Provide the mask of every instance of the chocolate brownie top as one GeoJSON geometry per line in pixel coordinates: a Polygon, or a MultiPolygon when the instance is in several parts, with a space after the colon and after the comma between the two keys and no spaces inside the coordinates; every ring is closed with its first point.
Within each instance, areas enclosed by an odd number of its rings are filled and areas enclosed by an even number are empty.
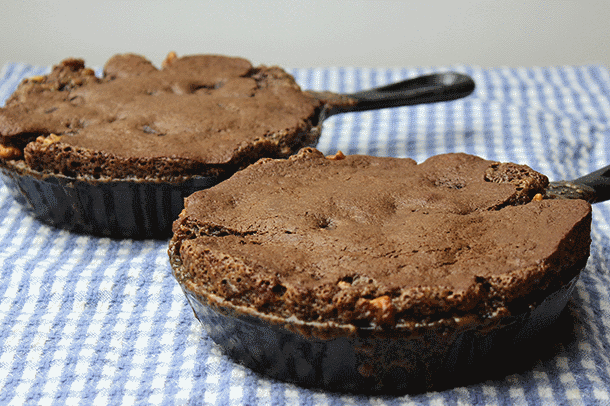
{"type": "Polygon", "coordinates": [[[318,134],[312,134],[312,127],[316,125],[321,102],[299,88],[291,75],[276,67],[254,67],[245,59],[213,55],[195,55],[177,58],[171,53],[160,70],[142,56],[126,54],[113,56],[105,65],[103,78],[99,78],[78,59],[69,59],[56,66],[49,75],[26,79],[0,110],[0,143],[6,150],[13,148],[18,159],[19,152],[25,148],[25,160],[36,170],[48,169],[64,173],[105,171],[108,176],[117,175],[143,164],[145,173],[170,167],[195,172],[224,165],[242,167],[263,156],[276,157],[286,156],[313,141],[318,134]]]}
{"type": "Polygon", "coordinates": [[[583,200],[542,200],[549,179],[524,165],[493,162],[461,153],[435,156],[418,165],[411,159],[383,158],[366,156],[326,157],[316,150],[307,148],[287,160],[263,159],[223,183],[187,198],[184,211],[175,223],[170,252],[177,279],[195,293],[217,295],[237,305],[248,306],[260,312],[309,321],[330,321],[375,327],[427,322],[441,318],[491,317],[525,309],[576,275],[585,264],[589,254],[591,207],[583,200]]]}

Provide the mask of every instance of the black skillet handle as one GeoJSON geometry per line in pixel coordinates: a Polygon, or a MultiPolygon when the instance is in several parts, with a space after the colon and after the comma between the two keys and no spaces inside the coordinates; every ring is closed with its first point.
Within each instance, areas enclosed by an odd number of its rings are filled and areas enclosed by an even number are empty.
{"type": "Polygon", "coordinates": [[[325,112],[324,118],[340,113],[361,111],[420,104],[451,101],[471,95],[475,88],[475,83],[472,78],[464,74],[452,72],[446,72],[422,76],[381,87],[350,94],[342,95],[353,102],[351,103],[330,105],[325,112]]]}
{"type": "Polygon", "coordinates": [[[572,181],[565,181],[551,182],[546,192],[547,196],[553,198],[568,198],[583,199],[593,203],[601,202],[610,200],[610,165],[572,181]]]}

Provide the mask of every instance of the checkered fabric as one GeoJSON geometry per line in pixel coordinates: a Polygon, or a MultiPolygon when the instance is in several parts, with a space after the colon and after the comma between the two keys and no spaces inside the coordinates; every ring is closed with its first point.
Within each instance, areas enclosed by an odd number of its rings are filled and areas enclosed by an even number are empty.
{"type": "MultiPolygon", "coordinates": [[[[557,347],[551,356],[533,360],[531,368],[499,379],[443,391],[396,398],[356,396],[309,390],[261,377],[227,359],[201,329],[171,273],[167,253],[167,241],[139,241],[89,237],[51,228],[31,218],[13,198],[0,180],[0,404],[13,405],[125,405],[136,404],[169,405],[447,405],[459,404],[502,405],[583,405],[610,404],[610,202],[594,205],[591,256],[568,307],[570,339],[557,347]]],[[[462,151],[495,160],[523,163],[549,176],[551,180],[572,179],[610,164],[610,73],[605,67],[595,65],[534,68],[506,68],[484,69],[468,66],[428,68],[319,68],[290,70],[304,89],[349,93],[436,71],[453,70],[470,74],[478,85],[474,94],[458,101],[338,115],[326,120],[318,147],[325,153],[365,154],[383,156],[409,157],[421,161],[434,154],[462,151]]],[[[13,63],[0,70],[0,101],[1,105],[24,77],[49,72],[49,68],[13,63]]]]}

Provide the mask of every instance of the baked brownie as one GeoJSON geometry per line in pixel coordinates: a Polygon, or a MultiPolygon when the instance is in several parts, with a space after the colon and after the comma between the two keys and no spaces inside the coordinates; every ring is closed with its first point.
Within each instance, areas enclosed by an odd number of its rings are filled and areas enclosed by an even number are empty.
{"type": "Polygon", "coordinates": [[[277,67],[253,66],[245,59],[213,55],[197,55],[178,57],[171,52],[160,70],[144,57],[132,54],[116,55],[105,64],[103,77],[99,78],[79,59],[68,59],[55,66],[50,74],[24,80],[0,111],[0,158],[4,160],[24,160],[26,165],[34,171],[97,179],[139,179],[172,181],[194,175],[226,177],[262,157],[285,157],[316,141],[319,135],[317,124],[321,102],[299,88],[292,76],[277,67]]]}
{"type": "Polygon", "coordinates": [[[584,266],[589,256],[591,205],[583,200],[542,200],[549,179],[524,165],[492,162],[465,154],[437,155],[418,165],[414,160],[365,156],[325,157],[315,149],[306,148],[287,160],[263,159],[221,184],[188,197],[179,219],[174,223],[170,251],[176,279],[189,290],[199,295],[220,297],[231,304],[287,319],[386,329],[402,326],[419,326],[439,320],[461,320],[461,324],[481,325],[527,308],[572,279],[584,266]]]}

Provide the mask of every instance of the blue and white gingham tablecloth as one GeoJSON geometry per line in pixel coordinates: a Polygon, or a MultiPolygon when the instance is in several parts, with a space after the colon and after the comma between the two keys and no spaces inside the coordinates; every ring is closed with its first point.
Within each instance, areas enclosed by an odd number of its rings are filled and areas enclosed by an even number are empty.
{"type": "MultiPolygon", "coordinates": [[[[141,405],[438,405],[583,405],[610,404],[610,202],[594,205],[591,255],[568,309],[574,314],[573,339],[563,344],[552,358],[537,360],[530,370],[466,387],[397,398],[355,396],[312,391],[261,377],[225,358],[201,329],[169,269],[166,241],[135,241],[81,236],[49,227],[30,218],[12,198],[0,180],[0,405],[141,405]]],[[[473,96],[453,102],[338,115],[326,120],[318,148],[327,153],[364,154],[415,158],[418,162],[438,153],[461,151],[496,160],[523,163],[549,176],[551,180],[572,179],[610,164],[610,73],[605,67],[596,65],[537,68],[507,68],[485,69],[468,66],[429,68],[319,68],[290,70],[303,88],[348,93],[435,71],[454,70],[470,74],[478,85],[473,96]]],[[[0,70],[0,106],[24,77],[49,72],[49,68],[10,63],[0,70]]]]}

